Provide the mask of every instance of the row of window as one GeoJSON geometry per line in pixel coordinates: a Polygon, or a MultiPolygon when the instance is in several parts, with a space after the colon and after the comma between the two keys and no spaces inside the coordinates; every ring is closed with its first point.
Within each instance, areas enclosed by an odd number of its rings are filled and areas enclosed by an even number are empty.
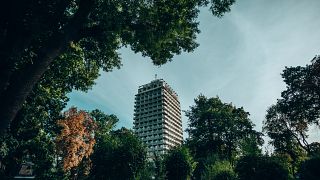
{"type": "Polygon", "coordinates": [[[140,112],[138,110],[135,114],[136,116],[148,114],[159,112],[162,112],[162,109],[153,109],[155,110],[143,111],[140,112]]]}
{"type": "Polygon", "coordinates": [[[152,119],[156,117],[162,117],[162,112],[154,112],[156,113],[152,113],[141,115],[139,114],[134,117],[134,120],[137,120],[145,118],[148,119],[152,119]]]}
{"type": "Polygon", "coordinates": [[[140,127],[146,125],[151,125],[159,123],[162,123],[162,116],[160,117],[148,118],[144,118],[136,119],[134,123],[136,127],[140,127]]]}
{"type": "Polygon", "coordinates": [[[153,106],[149,107],[137,107],[135,108],[135,112],[137,112],[150,111],[158,109],[162,109],[163,105],[162,107],[162,104],[154,104],[153,106]]]}

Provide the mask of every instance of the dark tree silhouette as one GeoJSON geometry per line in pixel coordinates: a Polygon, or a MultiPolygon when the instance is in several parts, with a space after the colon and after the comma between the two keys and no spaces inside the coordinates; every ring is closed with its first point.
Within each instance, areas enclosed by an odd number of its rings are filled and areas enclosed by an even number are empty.
{"type": "Polygon", "coordinates": [[[88,67],[95,65],[108,71],[121,65],[117,50],[123,46],[130,46],[134,52],[141,52],[143,56],[150,56],[155,65],[161,65],[172,59],[173,55],[185,51],[190,52],[199,45],[195,42],[197,32],[199,33],[197,18],[199,11],[199,7],[211,4],[210,8],[213,14],[219,17],[230,9],[235,0],[214,1],[204,0],[187,1],[177,0],[162,0],[156,1],[134,0],[117,0],[113,1],[97,0],[79,0],[33,1],[29,0],[25,1],[11,0],[2,3],[0,7],[0,98],[1,105],[0,110],[0,132],[3,133],[20,109],[33,88],[50,66],[59,56],[70,55],[70,49],[82,49],[81,57],[86,63],[88,67]]]}

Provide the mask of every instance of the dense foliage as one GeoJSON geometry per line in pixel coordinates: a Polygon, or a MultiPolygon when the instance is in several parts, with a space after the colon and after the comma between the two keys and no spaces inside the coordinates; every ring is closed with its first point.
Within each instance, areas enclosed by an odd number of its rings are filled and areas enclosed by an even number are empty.
{"type": "Polygon", "coordinates": [[[35,172],[39,177],[50,178],[52,174],[57,173],[53,165],[55,162],[55,145],[53,141],[60,129],[56,121],[63,118],[61,112],[65,107],[68,100],[67,93],[70,93],[74,89],[85,91],[89,89],[94,84],[94,80],[98,75],[98,68],[94,66],[87,68],[81,58],[81,56],[78,56],[79,51],[74,50],[69,57],[65,56],[58,59],[51,65],[49,70],[44,75],[41,80],[33,89],[30,95],[26,100],[16,117],[11,124],[7,132],[1,139],[1,171],[10,176],[15,174],[25,156],[29,154],[29,156],[33,162],[37,162],[34,168],[35,172]]]}
{"type": "MultiPolygon", "coordinates": [[[[197,33],[199,33],[197,18],[199,13],[199,7],[210,6],[213,15],[220,17],[229,10],[235,0],[196,0],[192,1],[174,0],[159,0],[155,1],[137,0],[115,0],[111,1],[101,0],[63,0],[47,1],[43,0],[35,1],[28,0],[24,1],[13,0],[4,2],[0,8],[0,60],[0,100],[1,104],[0,113],[0,133],[4,132],[18,112],[35,85],[52,64],[60,57],[71,56],[74,48],[80,51],[80,56],[87,67],[96,66],[108,71],[121,65],[120,58],[117,50],[124,46],[128,46],[135,52],[141,52],[143,56],[149,56],[155,65],[160,65],[170,61],[175,54],[179,54],[183,51],[192,52],[198,45],[195,41],[197,33]]],[[[67,66],[71,68],[77,67],[67,66]]]]}
{"type": "Polygon", "coordinates": [[[61,133],[56,137],[57,149],[63,160],[63,171],[69,171],[75,169],[81,163],[84,158],[88,159],[91,154],[92,154],[94,145],[95,145],[94,131],[96,128],[96,124],[93,120],[89,115],[89,114],[83,111],[78,112],[76,108],[71,108],[65,112],[65,118],[58,121],[58,125],[62,127],[61,133]]]}
{"type": "Polygon", "coordinates": [[[165,157],[164,162],[166,174],[166,179],[171,180],[183,180],[190,179],[193,171],[195,167],[195,163],[189,151],[186,147],[179,147],[169,151],[167,155],[165,157]]]}
{"type": "Polygon", "coordinates": [[[301,162],[305,160],[307,156],[319,155],[319,142],[314,142],[310,143],[308,139],[308,132],[311,126],[319,127],[320,109],[320,57],[316,56],[311,62],[311,64],[304,67],[300,66],[296,67],[286,67],[282,75],[287,86],[286,90],[281,93],[281,99],[278,99],[277,103],[268,109],[263,129],[271,139],[269,143],[273,145],[275,152],[279,154],[285,154],[289,156],[291,160],[291,170],[293,174],[295,174],[301,162]]]}
{"type": "Polygon", "coordinates": [[[263,144],[261,134],[253,129],[254,125],[249,118],[249,113],[242,108],[238,108],[230,104],[222,102],[218,97],[214,98],[208,98],[200,94],[195,100],[195,105],[190,107],[190,111],[186,111],[186,116],[188,117],[189,121],[187,132],[189,133],[189,138],[186,140],[189,146],[197,158],[203,158],[212,153],[216,153],[227,158],[228,160],[232,160],[240,147],[240,142],[245,141],[251,138],[252,142],[256,146],[263,144]]]}
{"type": "Polygon", "coordinates": [[[209,161],[206,162],[205,169],[201,177],[202,179],[225,180],[231,180],[236,179],[236,175],[230,162],[225,160],[214,159],[213,160],[211,156],[211,162],[209,161]]]}
{"type": "Polygon", "coordinates": [[[271,180],[269,179],[278,180],[287,180],[289,177],[288,171],[280,162],[273,159],[269,157],[253,156],[245,156],[238,160],[238,161],[236,165],[235,170],[237,172],[239,180],[271,180]]]}
{"type": "Polygon", "coordinates": [[[92,169],[90,175],[91,179],[122,179],[126,180],[130,179],[134,179],[139,176],[147,165],[146,158],[146,150],[144,146],[136,136],[128,129],[123,128],[116,131],[112,131],[109,136],[104,136],[104,138],[97,142],[97,144],[95,147],[94,152],[91,158],[92,160],[92,169]]]}

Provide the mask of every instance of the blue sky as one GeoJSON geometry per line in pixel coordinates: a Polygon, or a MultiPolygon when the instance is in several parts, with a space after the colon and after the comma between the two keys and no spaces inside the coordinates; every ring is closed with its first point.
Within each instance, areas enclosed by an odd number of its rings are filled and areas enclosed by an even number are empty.
{"type": "MultiPolygon", "coordinates": [[[[108,73],[102,72],[94,87],[86,93],[76,91],[69,94],[70,100],[67,106],[76,106],[82,109],[90,110],[98,108],[107,113],[117,115],[120,120],[118,127],[124,126],[129,128],[133,127],[133,114],[134,96],[137,92],[139,85],[145,84],[153,80],[155,74],[166,81],[178,93],[182,110],[188,110],[193,103],[194,98],[201,93],[209,97],[219,96],[225,102],[231,102],[238,107],[242,106],[251,114],[250,118],[256,125],[256,129],[261,131],[262,124],[267,108],[277,100],[285,87],[280,74],[285,66],[306,65],[315,55],[320,54],[320,20],[320,0],[314,0],[303,1],[299,0],[238,0],[230,12],[220,19],[212,16],[207,9],[202,9],[199,18],[201,32],[196,39],[200,46],[192,53],[185,53],[174,57],[172,61],[160,67],[153,66],[149,58],[144,58],[139,54],[135,54],[129,49],[120,49],[123,66],[119,69],[108,73]]],[[[312,127],[311,138],[319,141],[320,132],[312,127]]],[[[183,128],[187,128],[187,118],[183,116],[183,128]]]]}

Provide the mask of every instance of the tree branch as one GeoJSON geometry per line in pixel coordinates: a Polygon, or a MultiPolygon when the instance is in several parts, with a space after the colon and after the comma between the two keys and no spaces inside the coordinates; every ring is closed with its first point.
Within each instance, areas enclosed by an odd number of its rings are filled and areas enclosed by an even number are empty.
{"type": "Polygon", "coordinates": [[[94,0],[81,0],[79,4],[79,8],[74,16],[61,32],[54,34],[38,53],[36,58],[33,62],[33,64],[29,64],[24,68],[16,72],[15,73],[10,81],[8,88],[1,94],[0,99],[1,104],[0,113],[0,133],[4,133],[9,126],[10,122],[14,119],[18,111],[19,111],[28,95],[32,90],[33,86],[39,81],[43,74],[54,60],[57,57],[66,49],[68,45],[77,35],[79,31],[86,21],[89,14],[94,4],[94,0]]]}

